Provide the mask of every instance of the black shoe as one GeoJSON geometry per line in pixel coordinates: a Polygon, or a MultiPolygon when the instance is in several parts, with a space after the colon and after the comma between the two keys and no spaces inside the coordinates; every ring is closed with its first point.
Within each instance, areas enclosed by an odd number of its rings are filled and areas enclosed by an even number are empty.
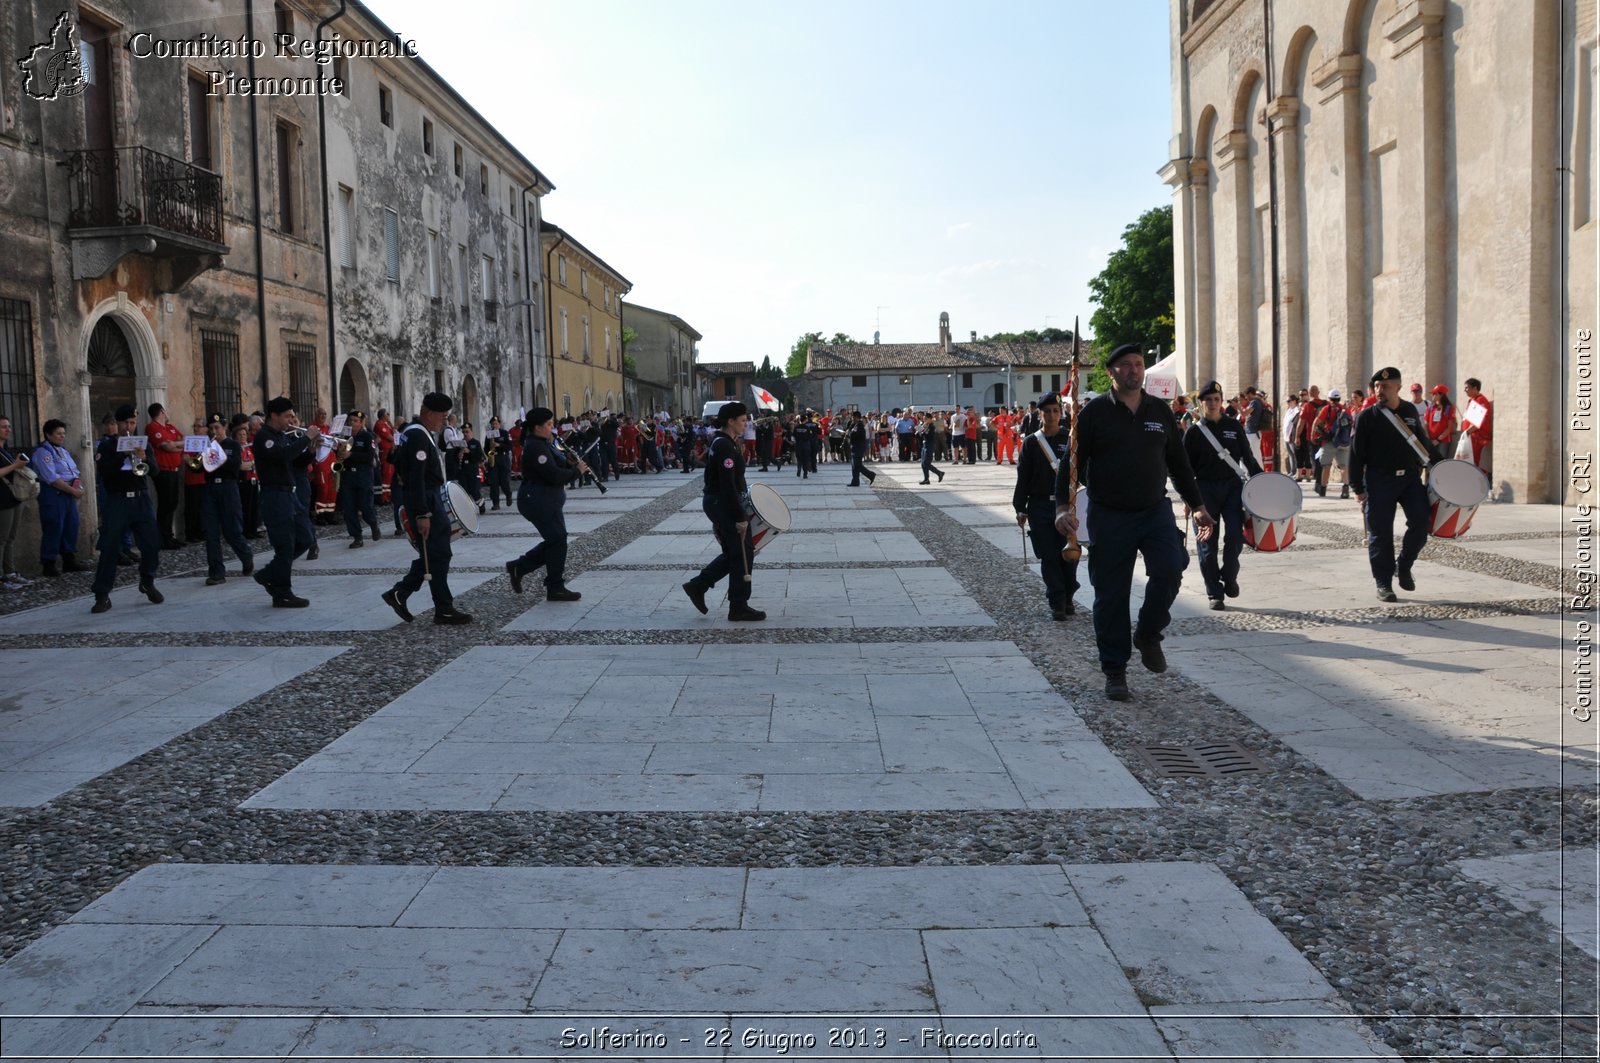
{"type": "Polygon", "coordinates": [[[278,608],[302,608],[310,606],[309,600],[289,593],[274,596],[271,607],[278,608]]]}
{"type": "Polygon", "coordinates": [[[313,545],[308,551],[306,555],[306,561],[314,561],[318,559],[320,555],[319,546],[313,545]]]}
{"type": "Polygon", "coordinates": [[[268,577],[264,571],[253,573],[253,580],[270,593],[272,593],[272,588],[268,580],[268,577]]]}
{"type": "Polygon", "coordinates": [[[433,621],[435,625],[463,625],[473,622],[473,617],[469,614],[457,611],[452,608],[444,610],[435,609],[433,621]]]}
{"type": "Polygon", "coordinates": [[[78,563],[75,554],[62,554],[61,569],[64,572],[72,572],[89,571],[88,567],[78,563]]]}
{"type": "Polygon", "coordinates": [[[1402,568],[1397,570],[1397,577],[1396,581],[1401,589],[1410,592],[1415,591],[1416,587],[1412,574],[1409,568],[1402,568]]]}
{"type": "Polygon", "coordinates": [[[58,578],[61,574],[57,567],[57,563],[53,561],[42,562],[42,575],[47,577],[58,578]]]}
{"type": "Polygon", "coordinates": [[[495,502],[492,507],[492,511],[497,511],[501,508],[499,503],[495,502]]]}
{"type": "Polygon", "coordinates": [[[929,485],[930,483],[929,479],[925,479],[919,482],[922,485],[929,485]]]}
{"type": "Polygon", "coordinates": [[[766,619],[767,614],[763,611],[755,609],[743,604],[730,605],[728,616],[729,621],[760,621],[766,619]]]}
{"type": "Polygon", "coordinates": [[[857,480],[853,480],[846,485],[849,487],[856,487],[860,486],[859,481],[857,480]]]}
{"type": "Polygon", "coordinates": [[[162,549],[169,550],[176,550],[184,548],[186,544],[176,538],[164,540],[162,544],[162,549]]]}
{"type": "Polygon", "coordinates": [[[1209,608],[1214,611],[1221,611],[1225,609],[1225,603],[1223,597],[1211,597],[1209,600],[1209,608]]]}
{"type": "Polygon", "coordinates": [[[505,566],[506,571],[510,580],[511,586],[514,593],[521,594],[523,589],[522,580],[522,574],[517,561],[508,561],[505,566]]]}
{"type": "Polygon", "coordinates": [[[1224,592],[1228,598],[1238,598],[1240,589],[1236,580],[1229,580],[1224,582],[1224,592]]]}
{"type": "Polygon", "coordinates": [[[1340,499],[1350,499],[1350,490],[1348,484],[1342,487],[1340,495],[1340,499]]]}
{"type": "Polygon", "coordinates": [[[945,474],[941,471],[936,471],[936,474],[940,483],[942,483],[943,479],[945,478],[945,474]]]}
{"type": "Polygon", "coordinates": [[[1105,694],[1110,700],[1119,701],[1126,701],[1131,700],[1131,693],[1127,683],[1125,673],[1117,672],[1115,673],[1106,673],[1105,686],[1105,694]]]}
{"type": "Polygon", "coordinates": [[[1147,670],[1157,674],[1166,671],[1167,663],[1164,654],[1160,646],[1161,639],[1159,635],[1153,637],[1147,636],[1136,630],[1133,636],[1133,645],[1140,653],[1141,662],[1147,670]]]}
{"type": "Polygon", "coordinates": [[[1398,602],[1396,594],[1390,586],[1386,584],[1378,584],[1376,588],[1376,596],[1380,601],[1387,602],[1398,602]]]}
{"type": "Polygon", "coordinates": [[[162,604],[165,600],[164,595],[157,589],[152,580],[141,580],[139,583],[139,589],[147,598],[152,604],[162,604]]]}
{"type": "Polygon", "coordinates": [[[205,586],[217,586],[225,583],[226,579],[225,575],[212,575],[207,578],[205,582],[205,586]]]}
{"type": "Polygon", "coordinates": [[[381,597],[403,621],[410,623],[415,618],[406,605],[406,599],[398,594],[393,588],[384,592],[381,597]]]}
{"type": "Polygon", "coordinates": [[[253,557],[242,562],[241,576],[252,576],[255,571],[255,566],[253,557]]]}
{"type": "Polygon", "coordinates": [[[370,526],[371,537],[374,542],[379,541],[382,537],[378,526],[374,524],[370,526]]]}
{"type": "Polygon", "coordinates": [[[1323,485],[1319,484],[1314,487],[1315,493],[1320,497],[1326,497],[1326,489],[1323,485]]]}
{"type": "Polygon", "coordinates": [[[90,612],[97,614],[111,610],[112,603],[109,597],[102,596],[97,598],[90,612]]]}
{"type": "Polygon", "coordinates": [[[581,593],[563,587],[552,589],[547,589],[547,600],[552,601],[560,601],[564,602],[577,601],[581,599],[581,593]]]}
{"type": "Polygon", "coordinates": [[[692,581],[682,584],[682,589],[696,609],[702,614],[708,614],[708,609],[705,599],[705,590],[692,581]]]}
{"type": "Polygon", "coordinates": [[[1065,621],[1068,617],[1068,613],[1065,607],[1052,607],[1052,618],[1056,621],[1065,621]]]}
{"type": "Polygon", "coordinates": [[[348,548],[360,548],[364,547],[364,540],[360,538],[355,538],[348,544],[348,548]]]}

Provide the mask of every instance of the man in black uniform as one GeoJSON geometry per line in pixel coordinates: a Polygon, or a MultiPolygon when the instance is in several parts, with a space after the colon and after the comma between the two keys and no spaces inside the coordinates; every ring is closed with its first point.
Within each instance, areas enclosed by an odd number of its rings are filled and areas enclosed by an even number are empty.
{"type": "MultiPolygon", "coordinates": [[[[291,460],[290,468],[295,498],[306,514],[312,537],[304,554],[309,562],[319,559],[320,551],[314,524],[311,519],[314,495],[310,474],[312,467],[317,464],[317,456],[324,438],[314,423],[304,428],[310,445],[291,460]]],[[[288,428],[301,428],[302,424],[296,411],[290,410],[288,428]]]]}
{"type": "Polygon", "coordinates": [[[755,428],[755,445],[756,457],[760,464],[760,471],[767,472],[774,458],[773,449],[773,420],[769,417],[762,417],[757,420],[755,428]]]}
{"type": "Polygon", "coordinates": [[[450,625],[471,623],[471,615],[455,610],[448,584],[448,571],[452,555],[450,525],[445,500],[446,471],[440,435],[453,400],[443,394],[434,391],[424,396],[417,421],[405,427],[397,437],[393,454],[398,504],[405,508],[405,519],[418,555],[407,574],[381,597],[406,623],[415,619],[405,603],[427,581],[433,598],[435,624],[450,625]]]}
{"type": "Polygon", "coordinates": [[[1068,541],[1054,525],[1057,480],[1060,469],[1069,460],[1070,442],[1069,426],[1064,426],[1060,395],[1048,391],[1037,400],[1043,426],[1037,432],[1023,439],[1012,503],[1018,525],[1026,528],[1041,565],[1041,573],[1053,619],[1063,621],[1075,612],[1073,595],[1078,588],[1077,561],[1065,561],[1061,555],[1068,541]]]}
{"type": "Polygon", "coordinates": [[[292,593],[292,561],[316,543],[307,505],[297,487],[322,436],[314,425],[302,433],[285,431],[295,425],[294,405],[288,397],[278,396],[267,404],[266,418],[256,436],[253,446],[261,492],[260,504],[262,520],[275,556],[253,576],[271,595],[274,607],[295,608],[309,606],[309,601],[292,593]]]}
{"type": "Polygon", "coordinates": [[[371,431],[367,429],[364,411],[354,410],[347,414],[346,423],[351,429],[349,451],[343,460],[340,479],[340,506],[343,512],[347,531],[351,537],[350,548],[363,547],[362,522],[369,526],[373,541],[381,539],[377,521],[373,490],[377,461],[376,441],[371,431]]]}
{"type": "MultiPolygon", "coordinates": [[[[1215,526],[1198,491],[1170,406],[1145,392],[1143,347],[1126,343],[1111,351],[1106,364],[1113,389],[1084,406],[1079,415],[1077,454],[1080,480],[1087,485],[1091,506],[1089,573],[1095,592],[1093,611],[1097,645],[1108,698],[1123,701],[1132,697],[1126,682],[1126,665],[1136,647],[1147,670],[1163,673],[1167,665],[1160,644],[1189,559],[1165,487],[1169,476],[1192,511],[1201,535],[1209,535],[1215,526]],[[1135,558],[1143,554],[1148,580],[1137,628],[1130,634],[1130,597],[1135,558]]],[[[1063,462],[1057,481],[1056,527],[1063,535],[1076,530],[1078,516],[1068,514],[1069,466],[1063,462]]]]}
{"type": "Polygon", "coordinates": [[[564,520],[565,488],[590,470],[584,462],[554,440],[554,412],[547,408],[537,407],[528,413],[523,463],[523,478],[518,497],[518,511],[536,527],[542,540],[521,557],[507,562],[505,566],[514,592],[521,594],[523,577],[543,566],[546,571],[547,599],[553,601],[578,601],[582,595],[565,587],[564,566],[567,553],[568,535],[564,520]]]}
{"type": "Polygon", "coordinates": [[[852,461],[852,479],[847,486],[860,486],[860,477],[866,475],[869,485],[875,482],[876,474],[866,468],[864,462],[869,447],[870,435],[862,413],[858,408],[851,415],[851,420],[847,435],[852,461]]]}
{"type": "Polygon", "coordinates": [[[805,418],[797,422],[792,429],[796,471],[797,478],[808,478],[812,468],[812,449],[818,436],[818,429],[812,414],[808,410],[805,418]]]}
{"type": "Polygon", "coordinates": [[[220,585],[226,581],[221,544],[224,537],[242,565],[241,575],[250,575],[254,572],[253,551],[243,534],[241,498],[238,487],[242,466],[242,447],[230,435],[222,414],[213,414],[207,423],[211,439],[227,456],[222,465],[205,473],[206,481],[202,488],[202,522],[205,535],[208,575],[206,586],[220,585]]]}
{"type": "Polygon", "coordinates": [[[617,440],[619,425],[616,415],[608,410],[602,410],[599,416],[599,423],[597,428],[599,472],[600,479],[613,478],[620,481],[621,471],[618,463],[617,440]]]}
{"type": "Polygon", "coordinates": [[[733,621],[758,621],[766,619],[766,612],[749,607],[753,570],[753,547],[744,502],[746,488],[742,441],[749,410],[741,402],[733,401],[722,406],[716,415],[718,429],[708,449],[704,479],[703,509],[711,523],[722,552],[696,576],[681,587],[700,613],[708,613],[705,593],[725,576],[730,576],[728,620],[733,621]]]}
{"type": "Polygon", "coordinates": [[[476,438],[472,424],[468,422],[462,425],[462,450],[459,467],[455,479],[468,493],[477,505],[481,513],[483,507],[480,474],[485,457],[481,442],[476,438]]]}
{"type": "Polygon", "coordinates": [[[501,419],[497,416],[492,416],[484,441],[486,474],[489,497],[494,510],[500,510],[500,497],[504,497],[508,507],[512,501],[512,494],[510,489],[512,457],[512,445],[508,434],[502,427],[501,419]]]}
{"type": "Polygon", "coordinates": [[[1422,474],[1438,456],[1429,442],[1421,415],[1412,403],[1400,400],[1401,374],[1396,367],[1385,367],[1371,377],[1377,401],[1357,416],[1348,472],[1356,500],[1362,505],[1367,519],[1369,561],[1379,601],[1398,601],[1390,582],[1395,578],[1403,591],[1415,591],[1412,566],[1427,540],[1429,529],[1429,502],[1422,474]],[[1396,506],[1405,512],[1406,530],[1398,557],[1394,554],[1394,523],[1396,506]]]}
{"type": "Polygon", "coordinates": [[[1198,561],[1212,610],[1222,610],[1225,597],[1239,596],[1237,579],[1243,546],[1243,516],[1242,492],[1244,480],[1262,471],[1240,422],[1224,413],[1224,397],[1219,382],[1212,380],[1199,393],[1203,417],[1186,430],[1183,443],[1207,510],[1220,525],[1222,557],[1219,567],[1217,534],[1197,539],[1198,561]],[[1227,457],[1217,451],[1220,445],[1227,457]]]}
{"type": "Polygon", "coordinates": [[[124,533],[131,531],[139,547],[139,589],[152,603],[161,604],[165,596],[155,587],[154,579],[159,566],[161,539],[147,483],[150,468],[146,465],[143,474],[134,470],[146,461],[144,448],[120,453],[117,448],[118,435],[133,436],[136,432],[138,418],[134,405],[122,404],[115,412],[117,433],[103,438],[96,447],[96,471],[99,482],[105,486],[105,497],[98,546],[99,555],[91,588],[96,600],[90,612],[103,613],[111,608],[110,592],[114,586],[124,533]]]}

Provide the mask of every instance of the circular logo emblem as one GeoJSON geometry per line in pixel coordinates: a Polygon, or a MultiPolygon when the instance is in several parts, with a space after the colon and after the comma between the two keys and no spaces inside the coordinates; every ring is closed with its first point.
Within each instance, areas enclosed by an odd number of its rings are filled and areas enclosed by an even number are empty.
{"type": "Polygon", "coordinates": [[[274,446],[275,442],[274,440],[269,439],[265,441],[265,447],[270,449],[274,446]]]}
{"type": "Polygon", "coordinates": [[[417,461],[426,461],[426,452],[421,450],[416,452],[415,457],[417,461]]]}
{"type": "Polygon", "coordinates": [[[548,456],[544,455],[540,455],[538,458],[538,463],[543,464],[548,462],[548,456]]]}
{"type": "Polygon", "coordinates": [[[734,467],[735,463],[732,457],[724,460],[724,467],[730,469],[734,467]]]}

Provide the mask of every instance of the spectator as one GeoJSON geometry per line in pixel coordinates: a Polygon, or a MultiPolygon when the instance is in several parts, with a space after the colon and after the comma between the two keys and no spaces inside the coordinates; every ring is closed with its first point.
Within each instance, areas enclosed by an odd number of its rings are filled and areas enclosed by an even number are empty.
{"type": "Polygon", "coordinates": [[[1348,464],[1354,429],[1354,411],[1342,404],[1340,391],[1336,388],[1330,391],[1328,404],[1323,408],[1313,429],[1313,440],[1319,447],[1320,476],[1314,490],[1320,496],[1325,496],[1333,465],[1337,465],[1341,472],[1342,488],[1340,497],[1346,499],[1350,497],[1348,464]]]}
{"type": "Polygon", "coordinates": [[[1492,415],[1492,403],[1482,394],[1480,381],[1476,378],[1467,378],[1464,389],[1468,401],[1463,412],[1463,426],[1470,441],[1471,459],[1486,475],[1491,475],[1492,415]]]}
{"type": "Polygon", "coordinates": [[[0,588],[11,590],[19,589],[32,583],[17,572],[13,555],[13,545],[22,517],[22,502],[11,489],[12,484],[17,482],[18,471],[27,467],[26,454],[12,449],[11,443],[12,425],[8,418],[0,415],[0,588]]]}
{"type": "Polygon", "coordinates": [[[1456,438],[1456,409],[1450,401],[1447,386],[1440,384],[1431,389],[1429,403],[1423,410],[1423,417],[1430,441],[1441,454],[1451,454],[1456,438]]]}
{"type": "Polygon", "coordinates": [[[44,424],[44,439],[34,451],[32,465],[40,480],[41,567],[46,576],[58,577],[57,558],[61,560],[61,571],[84,571],[86,567],[78,563],[76,556],[79,533],[79,502],[84,496],[80,470],[70,452],[65,448],[67,429],[65,422],[52,418],[44,424]]]}

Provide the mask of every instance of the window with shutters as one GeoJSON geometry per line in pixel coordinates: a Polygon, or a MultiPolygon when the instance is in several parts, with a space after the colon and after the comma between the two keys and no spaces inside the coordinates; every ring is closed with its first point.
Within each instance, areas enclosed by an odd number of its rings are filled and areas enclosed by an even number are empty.
{"type": "Polygon", "coordinates": [[[591,363],[592,359],[590,343],[590,322],[588,316],[584,315],[581,320],[582,328],[582,355],[584,363],[591,363]]]}
{"type": "Polygon", "coordinates": [[[391,369],[393,398],[394,404],[394,418],[396,424],[404,424],[409,412],[405,387],[404,365],[393,362],[391,369]]]}
{"type": "Polygon", "coordinates": [[[399,236],[398,215],[396,211],[386,208],[384,212],[384,231],[386,278],[389,283],[397,284],[399,275],[399,236]]]}
{"type": "Polygon", "coordinates": [[[971,389],[973,386],[973,373],[962,373],[962,387],[971,389]]]}
{"type": "Polygon", "coordinates": [[[608,285],[604,289],[603,306],[608,312],[611,308],[611,302],[612,292],[608,285]]]}
{"type": "Polygon", "coordinates": [[[462,178],[464,171],[464,167],[463,150],[461,145],[458,143],[453,146],[454,173],[457,178],[462,178]]]}
{"type": "Polygon", "coordinates": [[[434,153],[434,130],[433,123],[425,116],[422,120],[422,136],[423,150],[425,155],[432,157],[434,153]]]}
{"type": "Polygon", "coordinates": [[[0,298],[0,415],[10,419],[12,426],[11,442],[18,447],[30,447],[39,439],[36,406],[37,389],[34,368],[31,304],[24,300],[0,298]]]}
{"type": "Polygon", "coordinates": [[[468,314],[469,286],[469,280],[467,272],[467,250],[465,244],[459,244],[456,267],[456,282],[458,289],[458,299],[461,314],[464,320],[468,314]]]}
{"type": "Polygon", "coordinates": [[[441,369],[434,370],[434,390],[441,394],[446,393],[445,380],[445,372],[441,369]]]}
{"type": "Polygon", "coordinates": [[[279,229],[285,233],[296,233],[296,212],[295,205],[298,181],[296,150],[297,131],[290,125],[281,122],[276,124],[275,131],[278,191],[279,229]]]}
{"type": "Polygon", "coordinates": [[[200,329],[204,406],[204,412],[208,415],[214,413],[227,417],[242,411],[243,404],[240,369],[239,340],[237,333],[200,329]]]}
{"type": "Polygon", "coordinates": [[[567,286],[567,264],[564,256],[558,254],[557,259],[557,275],[558,283],[563,286],[567,286]]]}
{"type": "Polygon", "coordinates": [[[1052,392],[1060,392],[1061,388],[1061,374],[1051,374],[1051,388],[1052,392]]]}
{"type": "Polygon", "coordinates": [[[216,171],[217,167],[213,152],[213,115],[207,82],[200,74],[191,72],[187,78],[189,111],[189,158],[194,165],[207,170],[216,171]]]}
{"type": "Polygon", "coordinates": [[[350,269],[355,267],[354,208],[354,194],[351,188],[341,185],[338,190],[337,205],[338,214],[336,219],[338,230],[336,234],[338,261],[342,268],[350,269]]]}
{"type": "Polygon", "coordinates": [[[349,60],[347,56],[335,56],[332,65],[332,78],[337,80],[338,84],[337,95],[343,97],[348,95],[350,87],[349,68],[349,60]]]}
{"type": "Polygon", "coordinates": [[[488,168],[486,164],[480,164],[480,193],[484,195],[488,195],[488,187],[489,181],[488,168]]]}
{"type": "Polygon", "coordinates": [[[1041,374],[1032,374],[1032,391],[1036,394],[1041,392],[1043,387],[1043,379],[1041,374]]]}
{"type": "Polygon", "coordinates": [[[316,351],[314,345],[301,343],[287,343],[289,367],[289,397],[302,421],[309,421],[313,415],[317,405],[316,351]]]}
{"type": "Polygon", "coordinates": [[[384,126],[393,128],[393,95],[390,89],[380,83],[379,88],[379,99],[380,121],[384,126]]]}
{"type": "Polygon", "coordinates": [[[485,315],[485,319],[492,322],[497,320],[498,297],[494,258],[485,254],[481,260],[480,266],[481,274],[480,283],[485,315]]]}
{"type": "Polygon", "coordinates": [[[580,294],[587,297],[589,288],[588,279],[588,274],[586,270],[580,270],[580,294]]]}
{"type": "Polygon", "coordinates": [[[560,345],[561,353],[564,358],[570,358],[569,329],[569,317],[567,309],[563,308],[560,311],[560,345]]]}
{"type": "Polygon", "coordinates": [[[438,302],[441,296],[440,261],[440,236],[437,230],[429,229],[427,239],[427,277],[428,293],[433,302],[438,302]]]}
{"type": "Polygon", "coordinates": [[[603,331],[604,335],[604,364],[607,369],[611,368],[611,334],[609,326],[606,326],[603,331]]]}

